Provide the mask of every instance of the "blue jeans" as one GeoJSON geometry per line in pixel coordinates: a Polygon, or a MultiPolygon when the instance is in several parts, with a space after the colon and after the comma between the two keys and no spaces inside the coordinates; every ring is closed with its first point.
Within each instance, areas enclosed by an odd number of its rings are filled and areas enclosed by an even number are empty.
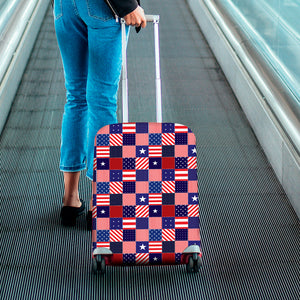
{"type": "Polygon", "coordinates": [[[62,58],[64,70],[66,92],[66,100],[62,122],[60,170],[66,172],[76,172],[85,169],[87,164],[87,177],[92,180],[93,174],[94,139],[98,130],[105,125],[117,123],[117,95],[122,64],[121,24],[117,23],[104,0],[55,0],[54,7],[55,30],[62,58]]]}

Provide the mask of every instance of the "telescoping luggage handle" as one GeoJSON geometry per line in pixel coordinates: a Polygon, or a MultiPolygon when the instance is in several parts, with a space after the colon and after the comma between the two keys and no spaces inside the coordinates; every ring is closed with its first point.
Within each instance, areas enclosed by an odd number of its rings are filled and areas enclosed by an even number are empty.
{"type": "MultiPolygon", "coordinates": [[[[156,121],[162,123],[162,110],[161,91],[161,87],[160,64],[159,41],[159,15],[146,15],[147,22],[152,22],[154,27],[154,35],[155,57],[155,69],[156,73],[155,77],[156,85],[156,121]]],[[[126,44],[127,40],[126,35],[125,20],[121,18],[122,30],[122,58],[123,62],[122,73],[122,97],[123,119],[124,123],[128,122],[128,88],[127,65],[127,61],[126,44]]]]}

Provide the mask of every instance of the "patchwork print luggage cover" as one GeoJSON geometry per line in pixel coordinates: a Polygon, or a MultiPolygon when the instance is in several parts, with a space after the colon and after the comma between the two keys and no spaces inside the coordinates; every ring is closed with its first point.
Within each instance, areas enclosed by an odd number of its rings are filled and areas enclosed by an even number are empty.
{"type": "Polygon", "coordinates": [[[106,126],[100,129],[95,139],[94,173],[93,192],[93,222],[92,241],[93,253],[110,253],[106,258],[106,264],[115,265],[152,264],[174,264],[187,263],[187,258],[183,254],[188,247],[194,245],[200,246],[199,213],[198,200],[196,138],[189,128],[183,125],[172,123],[120,123],[106,126]]]}

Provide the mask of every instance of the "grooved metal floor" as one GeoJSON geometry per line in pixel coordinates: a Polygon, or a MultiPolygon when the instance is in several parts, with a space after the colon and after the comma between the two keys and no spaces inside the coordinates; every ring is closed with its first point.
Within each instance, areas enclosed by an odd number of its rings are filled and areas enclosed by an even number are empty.
{"type": "MultiPolygon", "coordinates": [[[[199,274],[187,274],[184,267],[109,267],[106,276],[94,276],[91,272],[91,236],[85,229],[85,217],[80,218],[77,228],[63,228],[60,224],[59,214],[62,202],[63,185],[62,174],[58,171],[61,120],[65,95],[62,67],[54,33],[52,13],[50,7],[46,16],[18,92],[9,118],[0,140],[1,182],[0,200],[1,218],[1,299],[273,299],[299,299],[299,221],[257,141],[222,72],[184,1],[180,0],[154,0],[144,3],[145,11],[161,15],[160,32],[164,121],[181,123],[190,127],[196,134],[198,145],[200,212],[204,264],[199,274]]],[[[130,104],[132,121],[154,121],[154,77],[152,46],[153,42],[151,24],[137,36],[132,30],[129,47],[130,104]]],[[[81,197],[88,200],[90,196],[89,182],[83,176],[80,187],[81,197]]]]}

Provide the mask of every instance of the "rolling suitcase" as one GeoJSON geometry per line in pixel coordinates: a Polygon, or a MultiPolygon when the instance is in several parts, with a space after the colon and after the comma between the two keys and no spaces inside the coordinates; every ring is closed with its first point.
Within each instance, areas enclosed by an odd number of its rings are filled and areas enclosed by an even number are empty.
{"type": "MultiPolygon", "coordinates": [[[[158,123],[128,123],[128,101],[126,47],[123,46],[123,64],[122,77],[123,123],[108,125],[100,129],[95,138],[94,158],[92,246],[93,254],[92,266],[93,272],[105,272],[105,265],[141,265],[186,264],[188,271],[199,271],[202,259],[200,239],[197,174],[196,138],[188,127],[180,124],[162,122],[160,72],[159,59],[159,35],[158,30],[159,16],[147,16],[148,21],[153,21],[154,27],[156,78],[156,111],[158,123]]],[[[123,45],[125,45],[125,25],[123,20],[122,25],[123,45]]]]}

